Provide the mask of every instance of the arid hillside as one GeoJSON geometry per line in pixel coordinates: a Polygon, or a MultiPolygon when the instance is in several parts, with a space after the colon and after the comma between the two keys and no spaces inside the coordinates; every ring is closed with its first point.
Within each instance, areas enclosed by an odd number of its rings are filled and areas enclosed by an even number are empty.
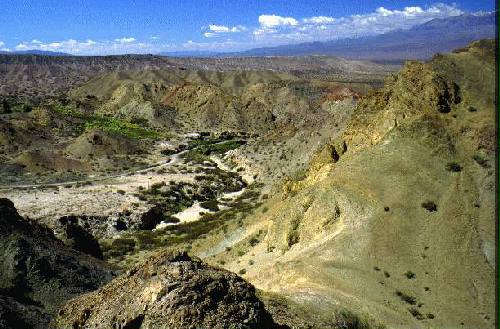
{"type": "Polygon", "coordinates": [[[233,243],[232,250],[242,250],[239,258],[230,250],[212,256],[212,261],[234,271],[245,271],[244,277],[261,289],[289,298],[311,312],[327,318],[336,309],[346,308],[391,328],[493,328],[495,324],[495,157],[497,149],[495,129],[495,65],[493,41],[482,41],[450,54],[437,56],[428,63],[410,62],[397,74],[388,78],[383,88],[370,94],[358,104],[343,134],[324,146],[301,177],[288,179],[256,213],[248,223],[247,238],[264,230],[266,237],[248,245],[248,238],[233,243]]]}

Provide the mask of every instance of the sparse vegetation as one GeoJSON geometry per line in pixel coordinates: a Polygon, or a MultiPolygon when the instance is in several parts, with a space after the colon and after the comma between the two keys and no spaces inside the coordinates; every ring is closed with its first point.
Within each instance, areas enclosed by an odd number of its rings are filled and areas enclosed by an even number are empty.
{"type": "Polygon", "coordinates": [[[416,301],[417,302],[415,297],[402,292],[398,290],[396,290],[395,294],[403,301],[411,305],[416,305],[416,301]]]}

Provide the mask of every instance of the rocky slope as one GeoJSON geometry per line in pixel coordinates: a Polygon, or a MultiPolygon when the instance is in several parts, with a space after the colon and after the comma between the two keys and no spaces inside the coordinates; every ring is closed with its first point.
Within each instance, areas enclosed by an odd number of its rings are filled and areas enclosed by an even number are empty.
{"type": "Polygon", "coordinates": [[[0,247],[0,328],[49,328],[51,318],[65,301],[82,293],[94,290],[112,279],[114,274],[110,267],[103,262],[75,251],[65,246],[60,240],[56,239],[50,230],[19,216],[13,204],[7,199],[0,199],[0,247]]]}
{"type": "Polygon", "coordinates": [[[259,70],[267,70],[295,74],[307,78],[318,78],[331,80],[354,81],[380,83],[381,79],[387,74],[398,68],[390,65],[383,65],[361,61],[350,61],[335,57],[315,56],[298,57],[224,58],[181,58],[144,55],[102,56],[51,56],[29,55],[12,55],[0,54],[0,100],[5,99],[12,104],[16,104],[16,100],[21,99],[33,103],[37,103],[46,98],[57,96],[85,83],[95,77],[109,72],[136,70],[142,71],[171,69],[173,68],[195,70],[224,71],[259,70]]]}
{"type": "Polygon", "coordinates": [[[59,311],[57,321],[57,328],[119,327],[124,328],[277,328],[272,319],[256,296],[252,286],[234,274],[223,270],[211,268],[197,259],[192,259],[184,253],[160,253],[141,264],[129,270],[125,274],[99,290],[72,300],[59,311]]]}
{"type": "MultiPolygon", "coordinates": [[[[467,328],[493,328],[495,324],[495,173],[494,169],[496,150],[495,127],[495,79],[494,40],[477,42],[452,54],[437,56],[428,63],[410,62],[396,75],[389,78],[383,88],[366,97],[355,110],[351,120],[342,136],[327,144],[316,156],[303,178],[289,180],[256,214],[248,233],[267,230],[266,239],[247,248],[240,258],[224,251],[213,259],[234,271],[240,271],[244,266],[247,279],[261,289],[287,296],[316,314],[326,315],[341,306],[393,328],[432,328],[436,327],[467,328]]],[[[243,239],[232,248],[249,243],[243,239]]]]}
{"type": "Polygon", "coordinates": [[[227,130],[266,133],[273,129],[287,125],[299,127],[321,122],[329,113],[324,109],[336,100],[328,98],[332,94],[341,93],[340,89],[347,88],[339,83],[300,79],[293,75],[268,71],[231,71],[227,72],[192,70],[156,70],[152,71],[137,71],[117,72],[95,78],[84,85],[71,91],[69,95],[72,100],[81,106],[91,108],[97,113],[130,121],[143,121],[154,127],[167,127],[175,131],[189,132],[196,131],[222,131],[227,130]]]}

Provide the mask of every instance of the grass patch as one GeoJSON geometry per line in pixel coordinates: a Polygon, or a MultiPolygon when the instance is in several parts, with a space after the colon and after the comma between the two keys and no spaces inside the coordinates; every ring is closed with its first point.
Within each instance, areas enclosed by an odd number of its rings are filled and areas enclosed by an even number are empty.
{"type": "Polygon", "coordinates": [[[84,130],[96,129],[125,136],[134,139],[142,139],[146,138],[153,139],[168,138],[169,134],[165,132],[162,132],[143,127],[136,123],[133,123],[117,119],[93,114],[85,114],[67,106],[56,105],[52,106],[52,110],[57,113],[66,116],[79,119],[83,121],[83,126],[84,130]]]}

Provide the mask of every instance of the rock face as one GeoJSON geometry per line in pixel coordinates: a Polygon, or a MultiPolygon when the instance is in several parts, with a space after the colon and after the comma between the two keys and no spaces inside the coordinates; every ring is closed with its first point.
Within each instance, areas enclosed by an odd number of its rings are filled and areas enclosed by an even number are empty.
{"type": "Polygon", "coordinates": [[[0,328],[5,329],[47,329],[52,317],[39,307],[35,305],[24,305],[15,299],[11,297],[0,295],[0,328]]]}
{"type": "Polygon", "coordinates": [[[210,267],[197,259],[192,259],[184,253],[167,253],[163,252],[149,259],[97,291],[84,295],[69,302],[60,310],[56,322],[58,328],[165,328],[275,328],[276,326],[260,300],[256,297],[254,287],[236,275],[226,271],[210,267]]]}
{"type": "Polygon", "coordinates": [[[0,199],[0,328],[48,328],[53,313],[67,300],[87,291],[94,290],[113,278],[113,273],[109,267],[98,260],[70,249],[54,236],[50,230],[19,216],[12,202],[7,199],[0,199]]]}

